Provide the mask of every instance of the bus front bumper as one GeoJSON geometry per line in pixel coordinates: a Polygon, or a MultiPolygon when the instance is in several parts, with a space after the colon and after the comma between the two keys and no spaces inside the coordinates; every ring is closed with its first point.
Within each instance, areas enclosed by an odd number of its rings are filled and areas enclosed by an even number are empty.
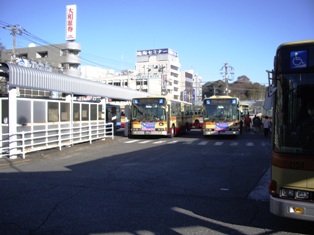
{"type": "Polygon", "coordinates": [[[158,136],[158,135],[162,136],[166,136],[168,135],[167,131],[144,131],[138,130],[140,131],[131,131],[131,134],[134,135],[154,135],[158,136]]]}
{"type": "Polygon", "coordinates": [[[208,130],[204,130],[203,133],[203,135],[239,135],[240,133],[241,132],[234,130],[236,131],[220,131],[208,130]]]}
{"type": "Polygon", "coordinates": [[[270,196],[270,212],[278,216],[284,217],[301,220],[314,221],[314,203],[298,201],[286,200],[270,196]]]}

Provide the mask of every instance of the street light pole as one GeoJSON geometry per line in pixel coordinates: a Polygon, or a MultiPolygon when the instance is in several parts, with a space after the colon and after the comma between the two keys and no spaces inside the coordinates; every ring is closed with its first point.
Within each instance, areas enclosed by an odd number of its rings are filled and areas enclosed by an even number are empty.
{"type": "Polygon", "coordinates": [[[165,67],[164,65],[161,65],[158,70],[158,72],[161,72],[161,95],[167,95],[167,91],[166,82],[165,83],[164,78],[163,71],[165,67]]]}

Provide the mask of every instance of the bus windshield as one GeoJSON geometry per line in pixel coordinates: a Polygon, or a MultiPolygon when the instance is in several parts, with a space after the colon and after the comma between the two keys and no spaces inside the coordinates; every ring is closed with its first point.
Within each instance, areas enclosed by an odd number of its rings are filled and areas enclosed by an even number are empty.
{"type": "Polygon", "coordinates": [[[222,121],[234,121],[238,120],[239,116],[239,111],[237,105],[238,104],[233,104],[229,101],[220,101],[217,105],[214,100],[212,100],[213,102],[206,104],[204,108],[204,121],[213,121],[217,122],[222,121]]]}
{"type": "Polygon", "coordinates": [[[147,102],[143,103],[136,103],[138,104],[133,103],[132,114],[132,120],[141,121],[155,121],[166,120],[166,104],[162,104],[154,102],[147,102]]]}
{"type": "Polygon", "coordinates": [[[284,74],[279,76],[281,84],[280,89],[278,89],[276,94],[277,104],[274,117],[277,124],[274,131],[274,151],[292,153],[302,153],[314,156],[314,81],[314,73],[305,73],[303,74],[284,74]]]}

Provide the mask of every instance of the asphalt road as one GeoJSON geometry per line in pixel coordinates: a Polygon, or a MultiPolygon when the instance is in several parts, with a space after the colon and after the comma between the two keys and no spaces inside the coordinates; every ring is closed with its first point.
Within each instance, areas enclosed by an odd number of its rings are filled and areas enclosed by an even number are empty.
{"type": "Polygon", "coordinates": [[[314,228],[310,222],[283,219],[270,214],[267,187],[269,176],[270,152],[270,140],[261,134],[245,133],[237,138],[204,138],[197,129],[185,135],[173,138],[163,138],[127,139],[120,131],[114,140],[95,141],[91,144],[87,143],[65,148],[61,151],[54,149],[30,154],[24,159],[0,159],[0,234],[126,234],[146,235],[161,234],[295,234],[314,234],[314,228]]]}

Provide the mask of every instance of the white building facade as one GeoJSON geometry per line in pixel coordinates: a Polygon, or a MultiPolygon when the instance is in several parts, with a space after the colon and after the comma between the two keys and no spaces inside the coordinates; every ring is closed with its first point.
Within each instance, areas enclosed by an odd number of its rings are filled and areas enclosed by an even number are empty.
{"type": "Polygon", "coordinates": [[[165,95],[171,98],[179,100],[180,98],[180,68],[181,66],[179,60],[178,53],[173,50],[169,48],[163,48],[161,49],[138,50],[136,57],[136,67],[135,71],[136,75],[136,89],[139,90],[145,91],[151,94],[160,95],[165,95]]]}

